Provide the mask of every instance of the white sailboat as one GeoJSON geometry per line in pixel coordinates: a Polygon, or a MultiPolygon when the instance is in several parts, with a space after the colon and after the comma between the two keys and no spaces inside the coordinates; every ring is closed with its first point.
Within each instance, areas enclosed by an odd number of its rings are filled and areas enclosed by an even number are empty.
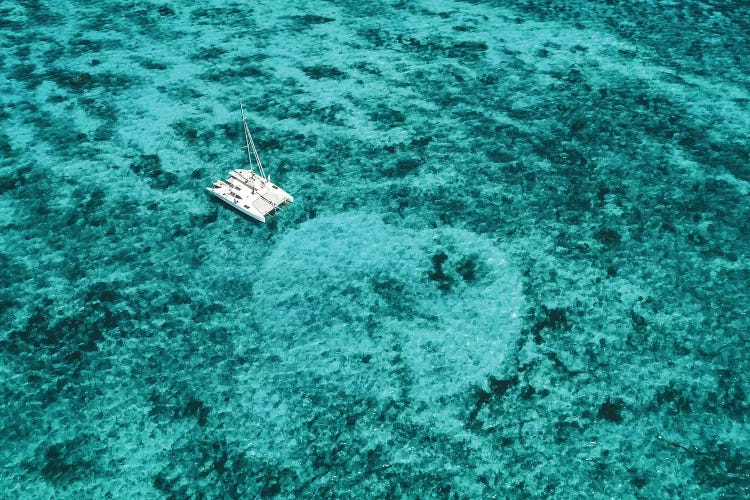
{"type": "Polygon", "coordinates": [[[249,165],[249,169],[239,169],[230,171],[227,179],[214,182],[213,186],[206,188],[209,193],[223,201],[231,207],[265,224],[266,216],[273,217],[273,213],[282,206],[294,201],[293,197],[281,188],[270,181],[270,176],[266,175],[248,127],[242,103],[240,103],[241,107],[242,121],[246,142],[244,147],[247,151],[249,165]],[[253,167],[253,157],[257,165],[258,173],[253,167]]]}

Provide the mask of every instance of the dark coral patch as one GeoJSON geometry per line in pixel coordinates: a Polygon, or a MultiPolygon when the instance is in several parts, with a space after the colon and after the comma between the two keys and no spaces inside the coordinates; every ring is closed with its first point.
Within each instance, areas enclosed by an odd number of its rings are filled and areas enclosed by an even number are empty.
{"type": "Polygon", "coordinates": [[[456,269],[457,271],[465,281],[471,283],[477,279],[477,256],[471,256],[461,261],[456,269]]]}
{"type": "Polygon", "coordinates": [[[141,155],[138,161],[132,163],[130,167],[132,171],[146,179],[152,187],[159,189],[165,189],[176,184],[177,180],[177,176],[170,172],[165,171],[161,165],[161,160],[159,156],[154,154],[141,155]]]}
{"type": "Polygon", "coordinates": [[[445,274],[443,267],[444,263],[448,260],[448,256],[445,253],[441,252],[432,257],[433,269],[428,274],[429,280],[436,282],[439,289],[445,291],[449,291],[453,280],[449,276],[445,274]]]}
{"type": "Polygon", "coordinates": [[[623,421],[622,412],[625,403],[619,398],[613,401],[608,397],[606,401],[600,405],[600,407],[597,416],[602,419],[619,424],[623,421]]]}
{"type": "Polygon", "coordinates": [[[306,26],[310,25],[314,25],[330,23],[336,20],[333,18],[311,14],[306,14],[301,16],[293,16],[293,19],[306,26]]]}
{"type": "Polygon", "coordinates": [[[608,247],[613,247],[619,245],[622,240],[622,238],[619,232],[613,229],[609,228],[602,228],[594,234],[594,238],[602,244],[608,247]]]}
{"type": "Polygon", "coordinates": [[[404,158],[397,160],[394,166],[388,169],[383,169],[385,174],[395,176],[402,177],[411,173],[417,170],[422,163],[419,159],[413,158],[404,158]]]}
{"type": "Polygon", "coordinates": [[[303,72],[309,77],[316,80],[325,78],[330,79],[343,79],[347,77],[347,74],[343,72],[334,66],[328,65],[317,65],[313,66],[302,67],[303,72]]]}
{"type": "Polygon", "coordinates": [[[90,451],[89,441],[96,439],[90,436],[81,436],[76,438],[50,445],[45,448],[42,460],[43,464],[39,470],[43,478],[50,482],[63,484],[73,480],[82,479],[88,471],[94,468],[94,463],[90,461],[90,457],[95,456],[90,451]]]}

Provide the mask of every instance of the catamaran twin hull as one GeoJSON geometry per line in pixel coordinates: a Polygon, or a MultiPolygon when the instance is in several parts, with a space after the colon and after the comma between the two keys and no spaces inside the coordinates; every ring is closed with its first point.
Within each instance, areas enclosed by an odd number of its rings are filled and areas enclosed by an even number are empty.
{"type": "Polygon", "coordinates": [[[233,208],[259,221],[264,223],[266,215],[270,215],[281,206],[294,201],[293,197],[266,178],[249,169],[230,170],[230,177],[224,181],[216,181],[212,187],[206,188],[209,193],[223,201],[233,208]]]}
{"type": "Polygon", "coordinates": [[[207,188],[208,192],[215,196],[237,210],[259,221],[264,223],[266,215],[272,216],[272,212],[278,209],[283,202],[284,206],[289,202],[293,202],[293,197],[270,181],[270,177],[266,175],[250,132],[247,123],[242,102],[240,102],[243,129],[246,143],[244,148],[246,149],[250,168],[230,171],[230,177],[224,181],[216,181],[212,187],[207,188]],[[253,169],[253,157],[258,168],[259,174],[253,169]]]}

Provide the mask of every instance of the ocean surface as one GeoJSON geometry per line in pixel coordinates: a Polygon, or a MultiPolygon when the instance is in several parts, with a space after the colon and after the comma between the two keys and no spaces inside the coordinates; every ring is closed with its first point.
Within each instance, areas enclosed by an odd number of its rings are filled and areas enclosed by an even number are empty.
{"type": "Polygon", "coordinates": [[[0,497],[17,499],[70,498],[746,498],[750,496],[749,360],[750,302],[750,3],[715,0],[661,1],[261,1],[151,2],[0,0],[0,497]],[[267,224],[256,223],[209,197],[204,188],[246,163],[239,105],[242,100],[267,174],[296,200],[267,224]]]}

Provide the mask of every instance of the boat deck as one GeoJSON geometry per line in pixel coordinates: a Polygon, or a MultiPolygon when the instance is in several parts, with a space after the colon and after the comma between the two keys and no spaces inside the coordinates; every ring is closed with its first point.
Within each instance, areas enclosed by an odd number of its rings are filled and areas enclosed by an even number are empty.
{"type": "Polygon", "coordinates": [[[230,172],[230,177],[223,181],[216,181],[213,187],[206,188],[211,194],[243,213],[261,222],[265,222],[265,215],[272,216],[272,212],[288,202],[294,202],[293,197],[269,180],[248,169],[238,169],[230,172]]]}

